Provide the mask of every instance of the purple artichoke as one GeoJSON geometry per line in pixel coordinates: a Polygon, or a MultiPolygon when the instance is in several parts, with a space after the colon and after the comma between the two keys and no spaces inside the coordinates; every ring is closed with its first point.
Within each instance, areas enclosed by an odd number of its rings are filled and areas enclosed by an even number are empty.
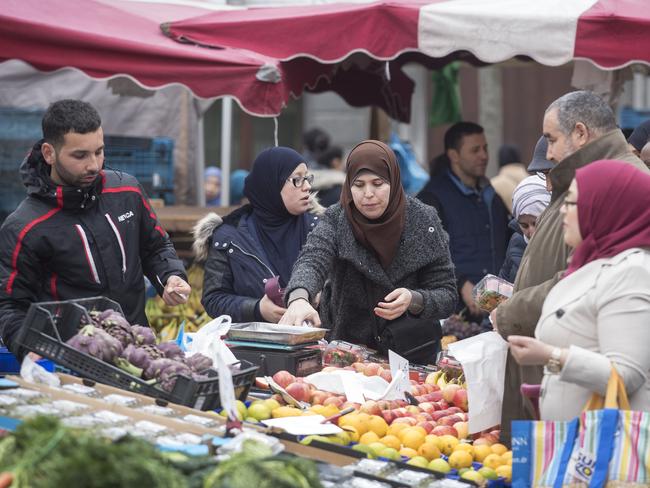
{"type": "Polygon", "coordinates": [[[165,358],[172,359],[183,359],[185,355],[181,348],[174,342],[164,342],[157,345],[158,349],[164,354],[165,358]]]}
{"type": "Polygon", "coordinates": [[[107,362],[113,362],[122,353],[123,349],[121,343],[103,330],[92,325],[86,325],[74,336],[67,341],[66,343],[75,349],[107,362]]]}
{"type": "Polygon", "coordinates": [[[145,379],[153,379],[157,380],[162,389],[169,392],[173,390],[178,374],[192,378],[192,371],[188,366],[181,362],[170,359],[165,358],[152,361],[148,368],[145,370],[143,375],[145,379]]]}
{"type": "Polygon", "coordinates": [[[162,358],[162,354],[155,346],[149,345],[141,346],[139,347],[132,344],[125,348],[122,354],[122,357],[135,366],[143,369],[147,369],[152,361],[162,358]]]}
{"type": "Polygon", "coordinates": [[[197,353],[193,355],[185,358],[184,362],[191,368],[193,372],[202,373],[207,370],[213,367],[213,361],[208,357],[200,353],[197,353]]]}
{"type": "Polygon", "coordinates": [[[133,325],[131,328],[131,332],[134,338],[136,344],[141,345],[152,345],[156,343],[156,338],[154,332],[148,327],[137,325],[133,325]]]}

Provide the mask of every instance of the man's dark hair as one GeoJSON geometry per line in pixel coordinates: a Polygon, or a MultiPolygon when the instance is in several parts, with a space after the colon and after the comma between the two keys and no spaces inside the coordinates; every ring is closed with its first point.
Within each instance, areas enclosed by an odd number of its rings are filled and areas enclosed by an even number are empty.
{"type": "Polygon", "coordinates": [[[330,137],[326,132],[319,128],[314,128],[304,133],[303,138],[303,142],[307,150],[313,154],[320,154],[328,148],[330,144],[330,137]]]}
{"type": "Polygon", "coordinates": [[[325,168],[332,168],[332,163],[336,158],[343,159],[343,151],[341,147],[337,146],[331,146],[323,152],[318,158],[317,161],[319,165],[325,168]]]}
{"type": "Polygon", "coordinates": [[[90,104],[81,100],[65,99],[53,103],[49,106],[42,119],[42,128],[44,141],[58,148],[63,145],[65,134],[72,132],[81,134],[85,134],[97,131],[101,126],[101,119],[95,108],[90,104]]]}
{"type": "Polygon", "coordinates": [[[450,149],[459,150],[461,145],[462,138],[468,135],[481,134],[485,133],[483,127],[475,123],[462,121],[464,122],[459,122],[451,126],[446,132],[444,138],[444,146],[445,152],[450,149]]]}

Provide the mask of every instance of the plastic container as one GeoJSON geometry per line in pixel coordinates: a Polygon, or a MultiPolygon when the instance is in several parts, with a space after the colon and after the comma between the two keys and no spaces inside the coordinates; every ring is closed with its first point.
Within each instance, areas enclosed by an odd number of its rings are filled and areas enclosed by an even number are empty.
{"type": "MultiPolygon", "coordinates": [[[[88,313],[93,310],[102,311],[109,308],[123,313],[119,304],[105,297],[95,297],[84,299],[55,302],[33,303],[29,308],[22,327],[18,334],[17,341],[25,348],[47,358],[52,359],[55,363],[91,380],[141,394],[202,410],[212,410],[220,407],[219,380],[217,372],[213,370],[208,370],[208,379],[198,380],[179,375],[172,391],[168,392],[148,383],[144,380],[134,376],[109,363],[100,360],[68,346],[65,342],[77,332],[83,316],[87,324],[92,322],[88,313]]],[[[244,400],[255,379],[258,367],[246,361],[241,361],[239,370],[233,372],[233,384],[236,398],[244,400]]]]}
{"type": "Polygon", "coordinates": [[[323,365],[328,366],[345,367],[357,362],[363,362],[370,355],[364,347],[347,342],[346,341],[334,340],[327,345],[323,352],[323,365]]]}
{"type": "Polygon", "coordinates": [[[512,296],[514,285],[494,275],[488,274],[474,286],[473,291],[474,298],[480,308],[486,312],[490,312],[499,306],[498,305],[512,296]]]}

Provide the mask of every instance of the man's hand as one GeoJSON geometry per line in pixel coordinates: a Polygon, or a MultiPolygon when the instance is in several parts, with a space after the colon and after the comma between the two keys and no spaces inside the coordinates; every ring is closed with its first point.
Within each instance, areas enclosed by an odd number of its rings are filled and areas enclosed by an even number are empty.
{"type": "Polygon", "coordinates": [[[274,323],[278,323],[278,322],[286,312],[286,308],[278,306],[265,294],[260,301],[260,312],[262,316],[266,322],[274,323]]]}
{"type": "Polygon", "coordinates": [[[510,335],[508,338],[511,353],[519,365],[545,365],[551,357],[553,347],[534,338],[525,336],[510,335]]]}
{"type": "Polygon", "coordinates": [[[392,320],[404,314],[407,310],[411,303],[412,297],[410,290],[403,288],[398,288],[389,293],[384,299],[384,302],[379,302],[378,305],[374,309],[374,313],[381,318],[388,320],[392,320]]]}
{"type": "Polygon", "coordinates": [[[288,325],[301,326],[306,321],[310,322],[313,326],[318,327],[321,325],[321,321],[317,311],[315,310],[307,300],[300,298],[302,299],[297,299],[291,302],[286,312],[279,321],[280,324],[288,325]]]}
{"type": "Polygon", "coordinates": [[[466,306],[471,315],[475,316],[479,316],[483,313],[480,308],[473,298],[473,290],[474,284],[467,280],[460,289],[461,298],[466,306]]]}
{"type": "Polygon", "coordinates": [[[179,276],[173,275],[168,278],[164,288],[163,297],[162,295],[163,300],[167,305],[174,306],[186,303],[191,292],[191,286],[179,276]]]}

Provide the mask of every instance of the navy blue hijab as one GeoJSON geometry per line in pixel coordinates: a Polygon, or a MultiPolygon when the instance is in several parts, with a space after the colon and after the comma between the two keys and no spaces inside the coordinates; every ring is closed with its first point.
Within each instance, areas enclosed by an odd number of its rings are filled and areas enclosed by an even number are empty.
{"type": "Polygon", "coordinates": [[[259,240],[273,269],[279,274],[281,287],[287,286],[293,266],[308,234],[308,227],[305,214],[296,216],[289,213],[285,206],[281,196],[281,191],[288,178],[300,164],[305,162],[303,156],[294,150],[286,147],[274,147],[262,151],[255,160],[251,171],[244,181],[244,194],[250,202],[253,208],[253,215],[259,240]]]}

